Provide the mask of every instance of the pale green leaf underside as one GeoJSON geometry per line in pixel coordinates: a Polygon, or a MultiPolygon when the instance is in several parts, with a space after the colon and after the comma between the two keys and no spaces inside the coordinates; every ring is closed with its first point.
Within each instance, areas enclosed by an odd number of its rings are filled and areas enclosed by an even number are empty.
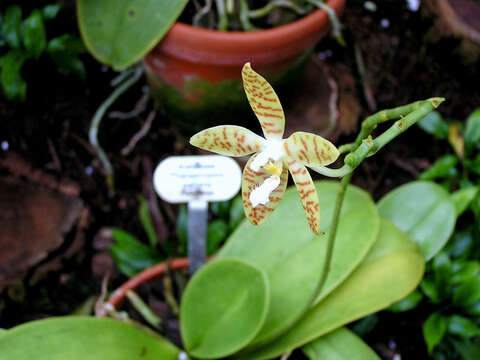
{"type": "Polygon", "coordinates": [[[138,328],[120,321],[107,318],[101,318],[74,316],[68,316],[35,321],[23,324],[7,331],[4,335],[0,336],[0,360],[67,360],[82,360],[97,359],[120,360],[151,360],[155,359],[170,360],[177,360],[180,350],[159,336],[148,333],[138,328]]]}
{"type": "MultiPolygon", "coordinates": [[[[288,189],[279,205],[263,225],[255,226],[245,221],[230,238],[218,255],[218,258],[238,258],[249,262],[266,271],[269,280],[271,295],[270,309],[264,326],[251,345],[264,343],[279,335],[301,315],[302,310],[311,300],[323,266],[326,241],[331,220],[338,187],[338,183],[330,181],[323,181],[315,183],[319,199],[321,218],[320,227],[327,235],[315,236],[310,230],[301,206],[298,194],[295,188],[288,189]]],[[[379,229],[379,217],[373,201],[367,193],[351,185],[347,190],[336,241],[331,270],[321,296],[329,293],[349,275],[362,260],[375,240],[379,229]]]]}
{"type": "Polygon", "coordinates": [[[88,49],[97,60],[118,70],[128,67],[140,59],[160,41],[180,15],[188,0],[163,1],[153,0],[137,0],[133,1],[125,0],[77,0],[77,14],[81,35],[88,49]]]}

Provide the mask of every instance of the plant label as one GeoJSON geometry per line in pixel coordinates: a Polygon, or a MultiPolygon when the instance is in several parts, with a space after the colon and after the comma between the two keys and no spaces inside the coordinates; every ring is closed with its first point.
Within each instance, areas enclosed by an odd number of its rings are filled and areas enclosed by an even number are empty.
{"type": "Polygon", "coordinates": [[[159,164],[154,173],[154,187],[161,198],[166,201],[172,203],[187,203],[193,201],[223,201],[231,199],[239,191],[241,183],[241,171],[239,166],[235,161],[228,157],[215,155],[207,156],[176,156],[170,157],[164,160],[159,164]]]}

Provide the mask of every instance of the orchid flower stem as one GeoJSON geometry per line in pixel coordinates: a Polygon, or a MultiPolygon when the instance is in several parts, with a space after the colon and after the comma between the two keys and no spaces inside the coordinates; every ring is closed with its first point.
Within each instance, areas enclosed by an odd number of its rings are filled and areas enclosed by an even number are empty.
{"type": "Polygon", "coordinates": [[[257,9],[249,11],[249,18],[253,19],[260,18],[266,16],[273,10],[280,7],[284,7],[290,9],[299,15],[305,14],[305,11],[294,2],[289,0],[277,0],[268,3],[264,7],[257,9]]]}
{"type": "Polygon", "coordinates": [[[381,111],[366,119],[362,125],[362,129],[355,143],[355,149],[345,157],[344,163],[354,169],[368,156],[372,155],[410,127],[419,121],[436,108],[446,99],[443,98],[432,98],[427,100],[413,103],[405,106],[389,110],[381,111]],[[376,126],[379,123],[397,118],[398,120],[394,124],[378,137],[373,139],[368,135],[376,126]]]}
{"type": "Polygon", "coordinates": [[[111,191],[114,187],[113,168],[105,152],[98,141],[98,133],[101,121],[109,107],[115,102],[117,98],[121,95],[140,79],[144,69],[139,65],[132,74],[130,78],[128,78],[120,85],[113,92],[100,106],[97,110],[92,120],[89,131],[89,140],[91,144],[95,149],[104,169],[107,183],[107,185],[111,191]]]}
{"type": "Polygon", "coordinates": [[[335,169],[330,168],[323,166],[314,167],[310,167],[310,169],[322,175],[329,177],[343,177],[352,172],[353,169],[348,165],[344,164],[341,168],[335,169]]]}
{"type": "Polygon", "coordinates": [[[318,7],[326,12],[332,25],[332,31],[334,36],[339,44],[346,47],[346,43],[343,37],[341,32],[342,26],[334,10],[329,6],[325,4],[320,0],[307,0],[307,2],[318,7]]]}
{"type": "Polygon", "coordinates": [[[225,0],[216,0],[216,5],[219,19],[218,20],[218,30],[221,31],[227,31],[228,27],[228,19],[225,6],[225,0]]]}
{"type": "Polygon", "coordinates": [[[129,290],[125,293],[127,298],[131,304],[142,316],[149,324],[155,328],[159,328],[161,324],[162,320],[156,315],[152,311],[149,307],[141,298],[141,297],[131,290],[129,290]]]}

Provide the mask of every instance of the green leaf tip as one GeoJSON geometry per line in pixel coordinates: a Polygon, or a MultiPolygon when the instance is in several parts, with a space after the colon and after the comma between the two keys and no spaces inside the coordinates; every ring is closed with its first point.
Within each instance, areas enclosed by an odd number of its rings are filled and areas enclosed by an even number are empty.
{"type": "Polygon", "coordinates": [[[444,97],[435,97],[427,100],[428,101],[431,103],[434,108],[436,108],[447,99],[443,98],[444,97]]]}

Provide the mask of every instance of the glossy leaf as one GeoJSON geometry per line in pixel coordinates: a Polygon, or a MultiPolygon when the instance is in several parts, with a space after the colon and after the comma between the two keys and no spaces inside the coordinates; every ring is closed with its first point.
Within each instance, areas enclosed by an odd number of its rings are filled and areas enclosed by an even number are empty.
{"type": "Polygon", "coordinates": [[[448,125],[443,119],[439,112],[433,111],[426,116],[418,122],[418,126],[422,128],[425,131],[439,138],[444,139],[448,138],[448,125]]]}
{"type": "Polygon", "coordinates": [[[23,24],[23,44],[29,55],[35,58],[39,58],[45,49],[47,41],[46,40],[46,32],[41,10],[35,9],[25,20],[23,24]]]}
{"type": "Polygon", "coordinates": [[[156,250],[143,244],[130,234],[120,229],[112,229],[112,232],[115,243],[110,247],[110,252],[114,260],[121,272],[127,276],[133,276],[146,268],[154,265],[162,261],[162,258],[156,250]]]}
{"type": "Polygon", "coordinates": [[[121,321],[108,318],[100,318],[76,316],[44,319],[23,324],[9,330],[6,334],[0,337],[0,360],[58,360],[113,359],[117,360],[150,359],[177,360],[180,353],[180,350],[160,336],[145,329],[136,327],[121,321]]]}
{"type": "Polygon", "coordinates": [[[473,147],[478,147],[480,140],[480,107],[472,112],[469,116],[466,121],[466,127],[464,133],[464,137],[466,142],[468,146],[473,147]]]}
{"type": "Polygon", "coordinates": [[[382,221],[381,229],[376,242],[360,266],[341,284],[332,292],[304,315],[292,328],[269,344],[263,347],[239,354],[237,358],[253,360],[258,359],[270,359],[285,353],[303,345],[337,328],[357,319],[385,308],[404,297],[416,287],[422,278],[425,265],[424,259],[417,246],[408,237],[405,233],[386,221],[382,221]]]}
{"type": "Polygon", "coordinates": [[[22,10],[18,5],[13,5],[8,7],[2,19],[1,28],[3,36],[9,46],[13,48],[19,48],[21,44],[22,18],[22,10]]]}
{"type": "MultiPolygon", "coordinates": [[[[308,227],[298,195],[295,188],[288,189],[278,207],[262,226],[254,226],[244,221],[229,239],[218,255],[219,258],[235,258],[250,262],[267,272],[271,289],[271,301],[270,310],[264,327],[253,343],[265,342],[281,333],[288,326],[296,320],[310,302],[323,265],[326,241],[333,214],[334,205],[339,185],[335,182],[315,182],[319,201],[322,207],[322,213],[320,227],[327,234],[323,236],[315,236],[308,227]]],[[[369,194],[351,185],[346,193],[333,256],[331,270],[323,290],[317,302],[328,294],[348,276],[362,260],[375,240],[379,227],[379,218],[369,194]]]]}
{"type": "Polygon", "coordinates": [[[427,319],[423,326],[423,334],[429,353],[431,353],[436,345],[438,345],[443,338],[446,332],[447,328],[447,319],[440,313],[433,313],[427,319]]]}
{"type": "Polygon", "coordinates": [[[138,0],[134,2],[127,0],[78,0],[77,5],[77,15],[81,34],[88,49],[97,60],[118,70],[124,69],[139,60],[160,41],[180,15],[188,0],[167,1],[147,0],[138,0]]]}
{"type": "Polygon", "coordinates": [[[449,318],[448,325],[448,332],[452,334],[457,335],[464,338],[469,338],[480,335],[480,330],[474,322],[468,318],[457,315],[454,315],[449,318]]]}
{"type": "Polygon", "coordinates": [[[411,182],[400,187],[389,193],[380,200],[378,204],[378,209],[381,217],[386,219],[392,222],[402,230],[408,233],[413,240],[417,243],[424,254],[427,260],[431,259],[437,252],[441,250],[451,235],[455,226],[456,214],[456,209],[447,192],[438,185],[431,182],[411,182]]]}
{"type": "Polygon", "coordinates": [[[408,311],[415,308],[420,302],[423,298],[423,294],[419,291],[415,290],[405,298],[394,304],[387,309],[388,311],[397,312],[401,312],[408,311]]]}
{"type": "Polygon", "coordinates": [[[454,305],[461,306],[466,306],[471,304],[477,301],[480,301],[480,278],[476,277],[467,280],[459,285],[456,289],[453,295],[453,301],[454,305]]]}
{"type": "Polygon", "coordinates": [[[463,214],[478,193],[478,187],[471,187],[467,188],[458,190],[451,195],[451,199],[455,206],[456,212],[456,216],[458,217],[463,214]]]}
{"type": "Polygon", "coordinates": [[[432,180],[448,176],[452,168],[455,167],[458,162],[458,158],[453,155],[445,155],[440,158],[433,163],[430,167],[419,175],[419,180],[432,180]]]}
{"type": "Polygon", "coordinates": [[[187,285],[182,300],[180,314],[180,324],[183,343],[187,350],[192,356],[205,359],[211,359],[227,356],[239,350],[245,346],[253,339],[260,329],[265,319],[268,309],[270,298],[268,281],[265,273],[258,268],[245,262],[231,259],[213,260],[199,270],[187,285]]]}
{"type": "Polygon", "coordinates": [[[380,357],[354,333],[346,328],[340,328],[325,335],[302,347],[302,350],[310,360],[338,360],[353,359],[370,360],[380,360],[380,357]]]}

